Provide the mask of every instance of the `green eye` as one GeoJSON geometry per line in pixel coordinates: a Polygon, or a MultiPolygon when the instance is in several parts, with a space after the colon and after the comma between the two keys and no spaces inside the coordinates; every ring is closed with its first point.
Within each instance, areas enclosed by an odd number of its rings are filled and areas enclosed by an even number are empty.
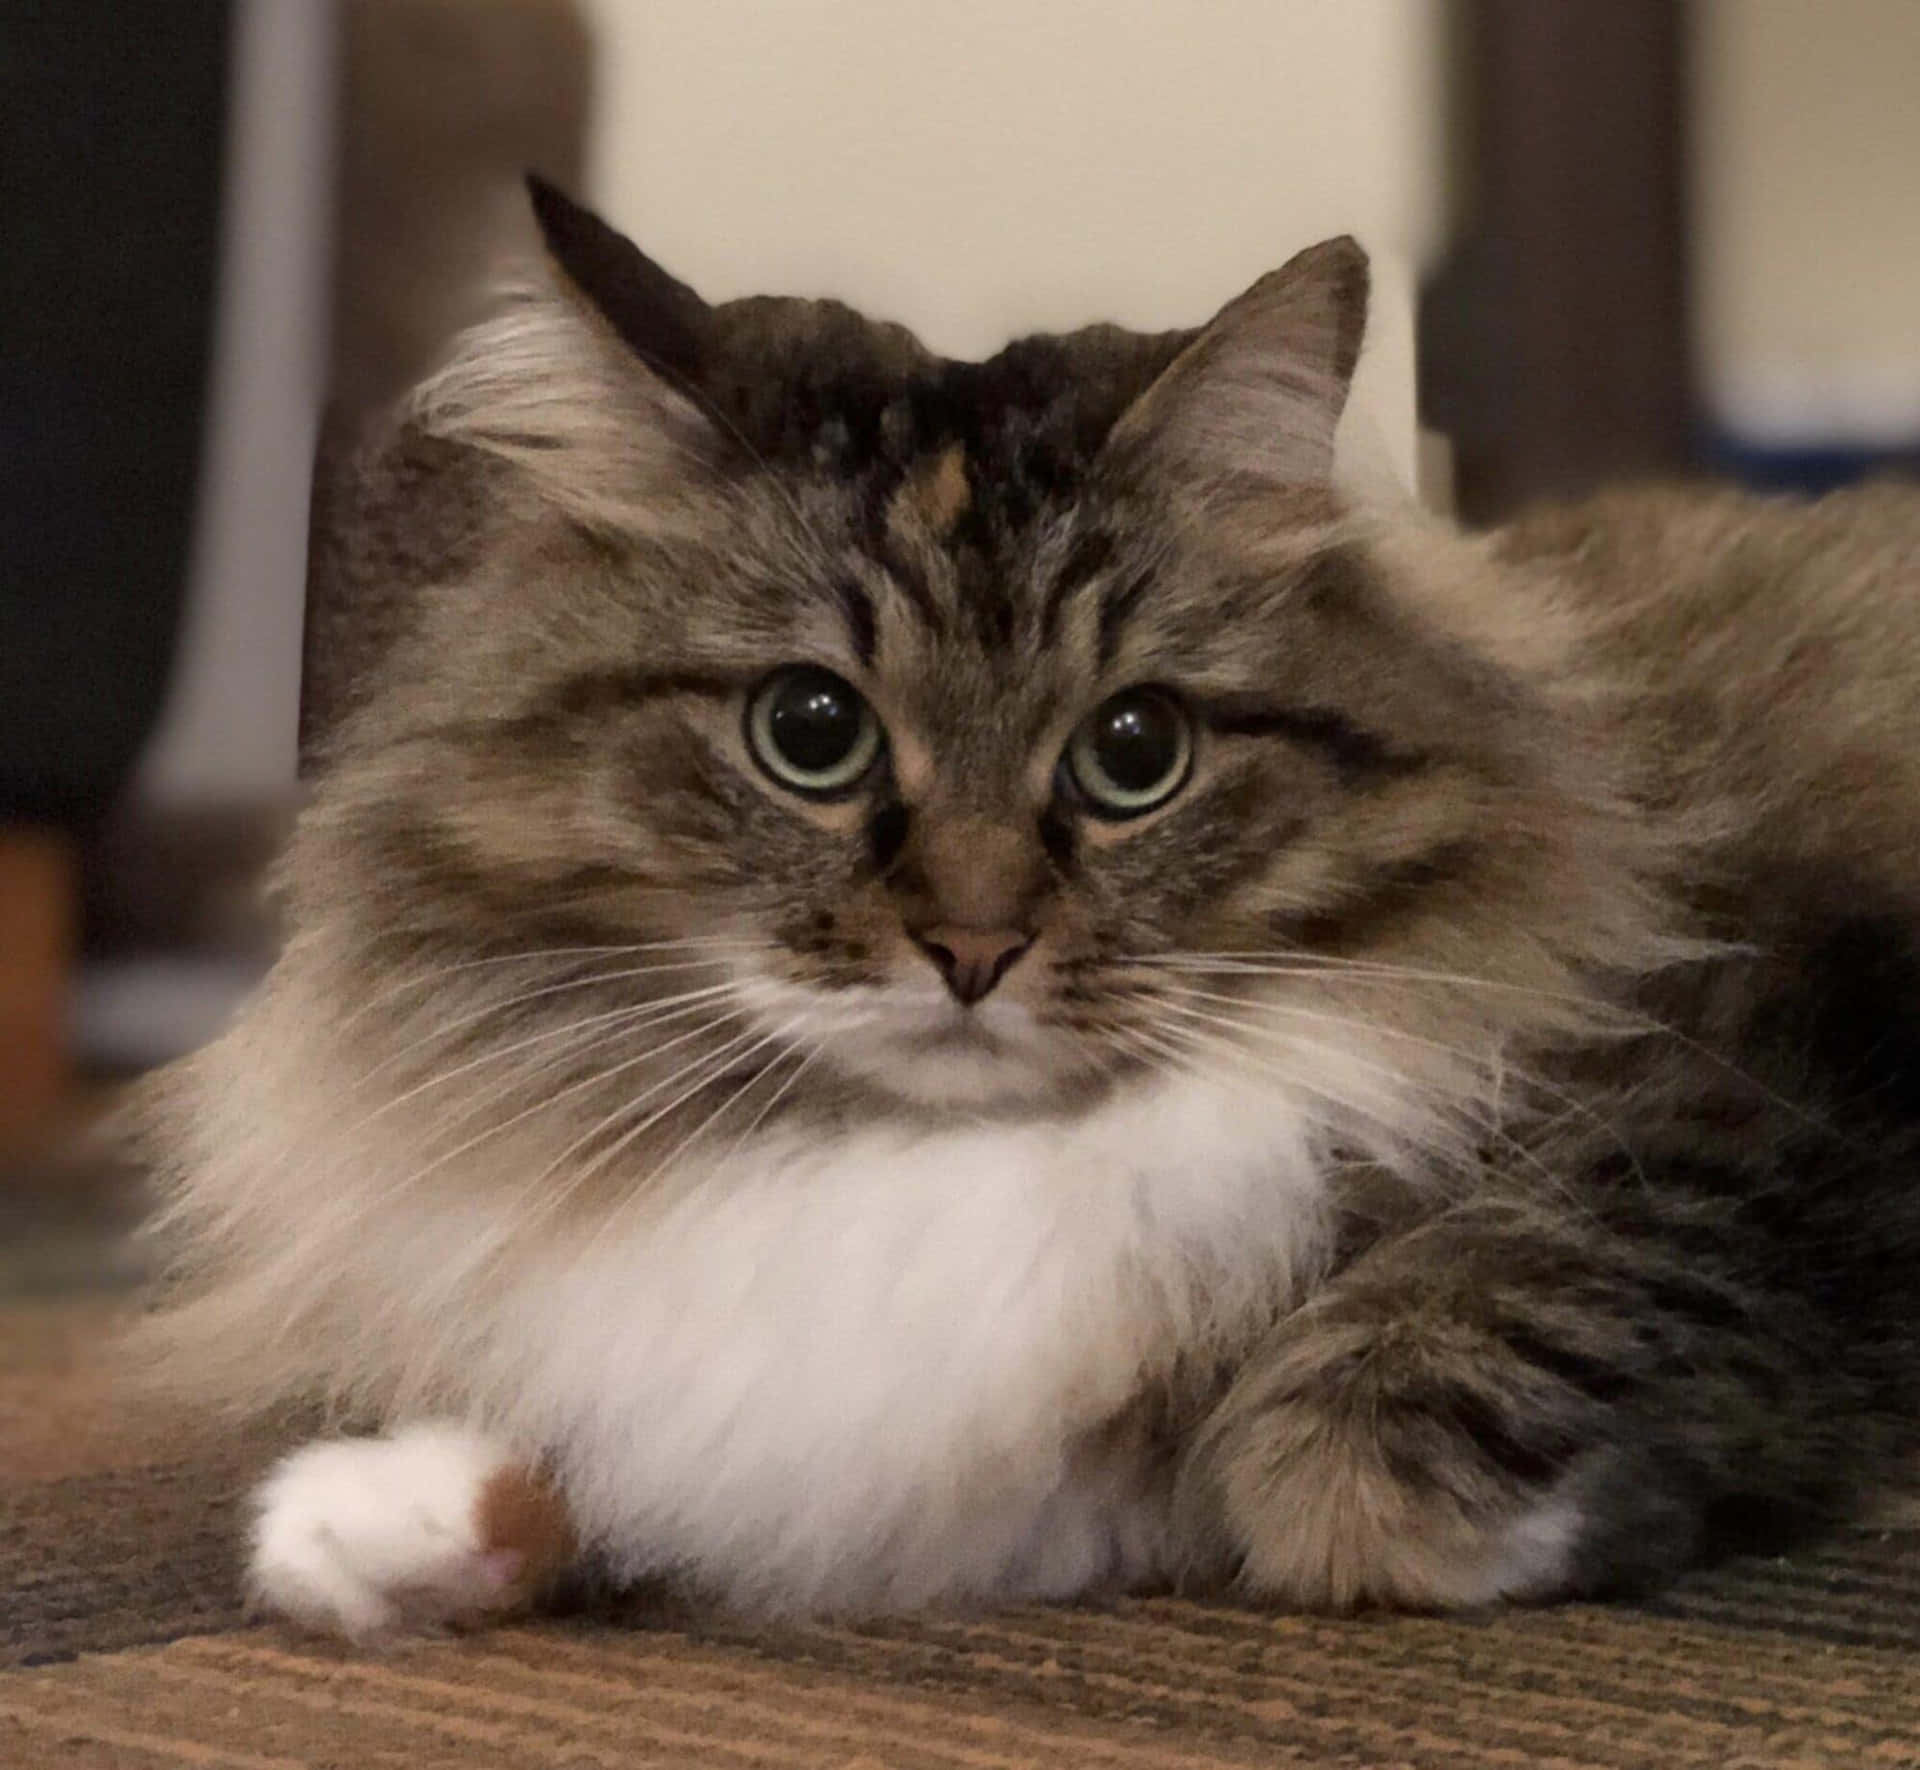
{"type": "Polygon", "coordinates": [[[1190,771],[1193,749],[1191,725],[1183,709],[1170,695],[1154,688],[1128,689],[1107,699],[1076,731],[1067,746],[1066,763],[1075,786],[1097,815],[1116,820],[1139,816],[1167,801],[1184,785],[1190,771]]]}
{"type": "Polygon", "coordinates": [[[804,795],[831,796],[851,790],[866,774],[882,749],[881,725],[862,696],[842,678],[820,667],[803,665],[782,669],[767,679],[750,697],[746,715],[746,741],[757,763],[781,785],[804,795]]]}

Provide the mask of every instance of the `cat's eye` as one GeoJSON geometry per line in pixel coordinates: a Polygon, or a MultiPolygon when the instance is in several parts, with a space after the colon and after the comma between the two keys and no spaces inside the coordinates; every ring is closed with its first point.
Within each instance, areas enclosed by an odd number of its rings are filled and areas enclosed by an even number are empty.
{"type": "Polygon", "coordinates": [[[1193,749],[1191,722],[1174,697],[1153,687],[1124,690],[1105,701],[1079,726],[1068,743],[1065,761],[1074,786],[1096,814],[1113,820],[1140,816],[1170,799],[1184,784],[1191,768],[1193,749]]]}
{"type": "Polygon", "coordinates": [[[882,735],[878,720],[860,693],[838,675],[817,666],[801,665],[779,670],[758,687],[748,701],[745,738],[757,763],[782,786],[804,795],[831,796],[851,790],[866,775],[881,751],[882,735]]]}

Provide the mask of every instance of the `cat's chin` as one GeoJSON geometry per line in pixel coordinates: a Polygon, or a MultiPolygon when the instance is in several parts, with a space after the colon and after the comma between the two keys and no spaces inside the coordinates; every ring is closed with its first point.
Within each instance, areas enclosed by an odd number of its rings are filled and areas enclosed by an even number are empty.
{"type": "Polygon", "coordinates": [[[768,981],[755,987],[756,1005],[766,1026],[818,1050],[821,1060],[872,1091],[921,1107],[1032,1112],[1081,1100],[1101,1079],[1085,1057],[1017,1003],[994,1000],[972,1010],[961,1010],[943,993],[902,990],[846,991],[826,995],[768,981]]]}
{"type": "Polygon", "coordinates": [[[1029,1111],[1065,1101],[1084,1091],[1090,1078],[1083,1067],[1064,1061],[1029,1015],[1017,1012],[981,1017],[954,1015],[902,1016],[825,1041],[824,1055],[845,1073],[893,1097],[922,1106],[1029,1111]]]}
{"type": "Polygon", "coordinates": [[[916,1048],[904,1042],[890,1051],[833,1052],[839,1067],[878,1090],[918,1106],[981,1109],[1031,1110],[1065,1098],[1074,1091],[1074,1078],[1055,1074],[1050,1065],[1035,1061],[1031,1053],[1014,1054],[987,1041],[957,1036],[930,1039],[916,1048]]]}

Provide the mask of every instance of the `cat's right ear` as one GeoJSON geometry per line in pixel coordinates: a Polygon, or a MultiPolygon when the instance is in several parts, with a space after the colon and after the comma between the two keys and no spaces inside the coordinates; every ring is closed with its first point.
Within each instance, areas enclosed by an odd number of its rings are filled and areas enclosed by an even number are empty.
{"type": "Polygon", "coordinates": [[[686,496],[724,452],[721,434],[703,409],[699,390],[710,347],[710,310],[695,292],[662,269],[615,230],[542,179],[528,178],[528,193],[548,259],[540,274],[513,293],[501,312],[463,337],[450,360],[414,393],[407,418],[420,432],[510,461],[545,500],[590,526],[616,532],[660,532],[686,504],[686,496]]]}
{"type": "Polygon", "coordinates": [[[678,386],[697,387],[709,352],[710,309],[694,290],[671,275],[600,218],[535,173],[525,179],[531,207],[549,258],[575,293],[605,321],[641,361],[678,386]]]}

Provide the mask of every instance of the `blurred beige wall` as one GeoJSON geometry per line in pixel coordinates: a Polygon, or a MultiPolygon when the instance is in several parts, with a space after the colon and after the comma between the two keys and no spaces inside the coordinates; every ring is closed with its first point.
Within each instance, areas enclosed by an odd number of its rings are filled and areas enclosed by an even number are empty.
{"type": "Polygon", "coordinates": [[[836,294],[909,324],[947,354],[981,355],[1015,333],[1108,318],[1148,328],[1194,323],[1297,248],[1335,232],[1357,231],[1377,255],[1379,296],[1350,435],[1385,447],[1402,481],[1412,482],[1414,441],[1410,268],[1436,249],[1442,214],[1437,0],[748,0],[589,0],[600,52],[591,196],[661,261],[715,299],[759,291],[836,294]]]}
{"type": "Polygon", "coordinates": [[[1813,438],[1868,445],[1911,441],[1920,431],[1920,0],[1695,0],[1696,316],[1703,389],[1714,417],[1755,442],[1789,443],[1813,438]]]}

